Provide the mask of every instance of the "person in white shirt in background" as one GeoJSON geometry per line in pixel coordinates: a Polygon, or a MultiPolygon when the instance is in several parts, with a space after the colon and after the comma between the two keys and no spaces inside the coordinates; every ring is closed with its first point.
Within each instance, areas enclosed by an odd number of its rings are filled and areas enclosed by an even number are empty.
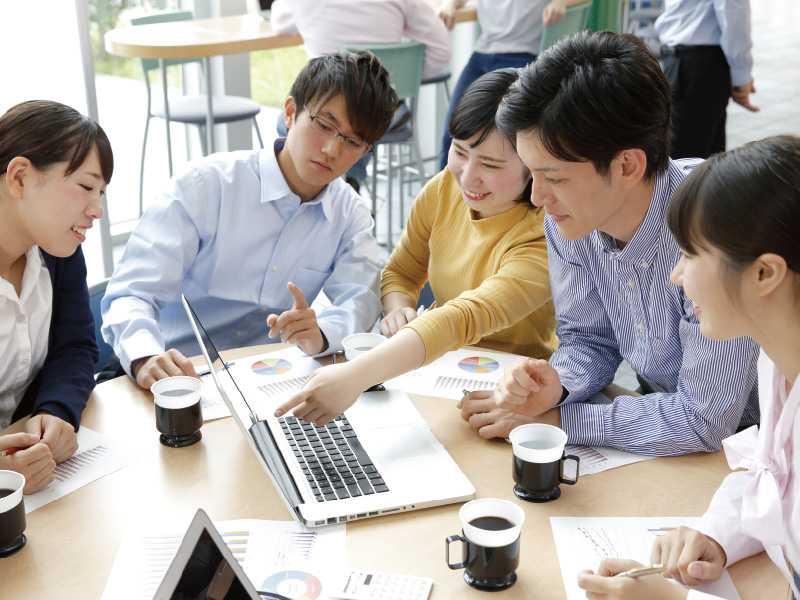
{"type": "Polygon", "coordinates": [[[220,349],[282,341],[294,344],[311,356],[338,351],[345,336],[370,329],[380,313],[378,248],[372,233],[373,222],[365,203],[339,178],[382,136],[390,122],[397,100],[386,70],[374,54],[362,50],[324,55],[310,61],[297,77],[283,110],[289,134],[264,150],[220,153],[204,158],[171,180],[168,188],[145,213],[128,242],[102,302],[104,339],[114,348],[123,369],[145,389],[166,376],[197,374],[187,357],[199,351],[179,296],[184,293],[220,349]],[[332,303],[317,315],[308,305],[323,289],[332,303]]]}
{"type": "MultiPolygon", "coordinates": [[[[397,43],[405,39],[425,44],[425,49],[422,78],[426,79],[440,72],[451,59],[450,37],[447,29],[426,0],[275,0],[271,9],[270,23],[276,33],[287,35],[301,34],[307,53],[311,58],[348,47],[364,45],[397,43]]],[[[359,160],[347,174],[348,181],[357,191],[366,177],[371,155],[367,154],[359,160]]],[[[391,127],[400,127],[404,121],[399,120],[402,114],[407,120],[408,111],[399,110],[391,127]]],[[[283,134],[279,120],[278,133],[283,134]]]]}
{"type": "MultiPolygon", "coordinates": [[[[665,565],[667,576],[690,586],[718,579],[726,566],[765,550],[789,583],[796,599],[800,599],[800,436],[800,249],[796,239],[800,226],[800,137],[785,135],[752,142],[724,154],[718,154],[694,169],[677,190],[668,209],[667,222],[683,253],[671,276],[693,301],[703,335],[715,339],[752,338],[762,347],[758,368],[761,422],[723,441],[730,468],[747,470],[733,472],[723,482],[696,530],[684,527],[657,539],[651,553],[651,563],[665,565]]],[[[699,599],[713,596],[675,586],[660,576],[634,578],[612,576],[640,565],[631,560],[603,559],[595,573],[586,570],[578,575],[578,583],[590,599],[699,599]]]]}
{"type": "Polygon", "coordinates": [[[660,43],[661,61],[672,91],[674,110],[674,138],[670,155],[672,159],[689,158],[705,158],[726,149],[726,109],[729,97],[749,111],[756,112],[760,109],[750,103],[749,95],[755,92],[752,70],[753,66],[749,0],[666,0],[664,11],[655,24],[660,43]]]}
{"type": "MultiPolygon", "coordinates": [[[[581,3],[587,0],[477,0],[477,14],[482,34],[475,44],[474,51],[461,73],[451,96],[450,103],[444,123],[438,169],[443,170],[447,164],[451,141],[448,130],[448,124],[454,108],[469,85],[484,74],[500,68],[514,67],[521,68],[535,60],[538,53],[544,26],[563,20],[567,7],[581,3]]],[[[467,0],[444,0],[438,12],[448,29],[454,29],[457,10],[464,6],[467,0]]]]}

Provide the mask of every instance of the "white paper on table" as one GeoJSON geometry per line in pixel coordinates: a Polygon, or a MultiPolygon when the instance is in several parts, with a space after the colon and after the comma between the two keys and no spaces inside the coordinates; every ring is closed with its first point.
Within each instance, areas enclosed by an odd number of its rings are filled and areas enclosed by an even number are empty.
{"type": "MultiPolygon", "coordinates": [[[[608,517],[551,517],[550,520],[568,600],[586,599],[585,592],[577,586],[577,572],[587,569],[596,570],[602,558],[629,558],[645,565],[649,564],[651,547],[656,538],[682,525],[691,527],[701,519],[694,517],[608,517]]],[[[720,580],[691,588],[729,600],[741,600],[726,569],[720,580]]]]}
{"type": "Polygon", "coordinates": [[[71,458],[57,465],[54,472],[57,479],[41,490],[24,497],[26,514],[104,476],[131,464],[142,457],[141,450],[130,448],[85,427],[81,427],[77,433],[78,449],[71,458]]]}
{"type": "Polygon", "coordinates": [[[207,374],[200,377],[203,382],[203,386],[201,392],[201,405],[203,420],[205,422],[230,416],[230,412],[225,404],[210,375],[207,374]]]}
{"type": "MultiPolygon", "coordinates": [[[[301,351],[297,346],[284,350],[237,359],[234,364],[228,362],[231,375],[252,408],[260,414],[271,414],[278,405],[301,387],[313,371],[321,367],[321,364],[301,351]]],[[[231,377],[221,371],[218,376],[223,387],[229,395],[238,393],[231,382],[231,377]]]]}
{"type": "Polygon", "coordinates": [[[385,382],[384,386],[388,389],[397,389],[405,392],[458,400],[464,395],[463,390],[474,391],[494,389],[506,366],[511,365],[520,355],[497,353],[481,349],[461,349],[449,352],[428,365],[385,382]]]}
{"type": "MultiPolygon", "coordinates": [[[[315,597],[326,598],[325,589],[336,582],[335,577],[344,569],[345,559],[346,526],[342,523],[311,531],[292,521],[234,520],[230,521],[214,521],[214,525],[257,590],[275,591],[291,597],[315,597]]],[[[105,587],[102,600],[149,600],[153,597],[180,545],[183,536],[172,525],[161,527],[150,525],[144,531],[138,526],[128,527],[105,587]]]]}
{"type": "MultiPolygon", "coordinates": [[[[566,455],[577,455],[580,459],[580,476],[594,474],[618,467],[654,458],[640,455],[617,449],[608,447],[581,446],[567,445],[564,451],[566,455]]],[[[564,475],[572,480],[576,473],[575,461],[565,461],[564,470],[564,475]]]]}

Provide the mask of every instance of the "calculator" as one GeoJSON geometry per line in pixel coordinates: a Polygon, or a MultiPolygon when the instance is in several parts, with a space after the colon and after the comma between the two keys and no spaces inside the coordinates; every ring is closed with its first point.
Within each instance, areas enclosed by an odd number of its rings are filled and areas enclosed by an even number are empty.
{"type": "Polygon", "coordinates": [[[429,578],[372,571],[352,570],[340,580],[339,585],[329,592],[329,598],[344,600],[427,600],[433,584],[433,579],[429,578]]]}

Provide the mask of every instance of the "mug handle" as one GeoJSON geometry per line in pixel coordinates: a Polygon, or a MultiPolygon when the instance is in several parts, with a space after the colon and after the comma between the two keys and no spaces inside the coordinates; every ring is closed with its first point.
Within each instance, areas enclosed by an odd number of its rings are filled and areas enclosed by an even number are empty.
{"type": "Polygon", "coordinates": [[[458,540],[466,544],[468,540],[458,535],[452,535],[446,538],[446,561],[448,566],[451,570],[455,570],[465,568],[467,564],[466,561],[461,563],[453,564],[450,563],[449,554],[450,543],[458,540]]]}
{"type": "Polygon", "coordinates": [[[559,475],[559,481],[564,484],[573,485],[577,482],[579,478],[580,464],[580,457],[572,455],[567,455],[560,458],[559,475]],[[563,468],[566,461],[571,459],[575,461],[576,465],[576,474],[574,480],[565,479],[563,475],[563,468]]]}

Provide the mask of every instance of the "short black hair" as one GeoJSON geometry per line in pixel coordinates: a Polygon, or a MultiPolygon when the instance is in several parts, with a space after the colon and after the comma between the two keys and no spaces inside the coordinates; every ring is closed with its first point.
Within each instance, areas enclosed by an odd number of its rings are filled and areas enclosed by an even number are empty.
{"type": "MultiPolygon", "coordinates": [[[[502,68],[485,74],[474,81],[466,90],[455,106],[451,114],[448,126],[448,131],[452,139],[464,141],[477,135],[477,139],[470,147],[476,147],[481,144],[490,133],[497,129],[495,118],[501,102],[511,86],[519,78],[519,69],[513,68],[502,68]]],[[[529,181],[525,189],[517,202],[527,204],[532,208],[530,201],[533,181],[529,181]]],[[[507,137],[512,146],[516,149],[516,137],[507,137]]]]}
{"type": "Polygon", "coordinates": [[[97,149],[103,178],[106,183],[110,182],[114,167],[113,155],[110,143],[103,129],[92,119],[61,103],[45,100],[32,100],[15,105],[0,117],[0,174],[5,173],[10,162],[16,157],[26,157],[37,170],[45,171],[56,163],[67,162],[65,175],[69,175],[82,165],[93,148],[97,149]]]}
{"type": "MultiPolygon", "coordinates": [[[[451,114],[448,126],[448,132],[453,139],[466,140],[476,135],[480,136],[472,147],[479,145],[491,131],[496,129],[495,119],[499,105],[511,86],[519,78],[519,70],[515,68],[502,68],[485,74],[474,81],[466,90],[455,106],[451,114]]],[[[510,140],[515,144],[515,139],[510,140]]]]}
{"type": "Polygon", "coordinates": [[[546,50],[532,63],[521,70],[520,76],[499,108],[497,119],[499,131],[510,136],[530,132],[534,133],[548,152],[559,160],[574,162],[591,162],[600,175],[608,175],[611,163],[620,151],[635,148],[643,150],[647,160],[645,178],[650,180],[668,167],[671,132],[672,103],[669,85],[654,54],[641,39],[633,35],[604,31],[596,33],[580,32],[564,38],[546,50]]]}
{"type": "Polygon", "coordinates": [[[310,104],[325,103],[339,95],[344,97],[348,118],[355,134],[362,140],[371,145],[378,141],[389,127],[399,99],[389,80],[389,74],[375,55],[367,50],[357,49],[339,51],[311,59],[298,75],[291,88],[290,95],[297,105],[298,112],[310,104]]]}
{"type": "Polygon", "coordinates": [[[699,165],[684,179],[672,197],[667,213],[667,224],[680,247],[690,255],[713,247],[721,251],[729,268],[736,270],[746,267],[764,253],[773,253],[783,257],[792,271],[800,274],[800,246],[797,242],[797,233],[800,228],[800,136],[781,135],[766,138],[714,156],[699,165]]]}

